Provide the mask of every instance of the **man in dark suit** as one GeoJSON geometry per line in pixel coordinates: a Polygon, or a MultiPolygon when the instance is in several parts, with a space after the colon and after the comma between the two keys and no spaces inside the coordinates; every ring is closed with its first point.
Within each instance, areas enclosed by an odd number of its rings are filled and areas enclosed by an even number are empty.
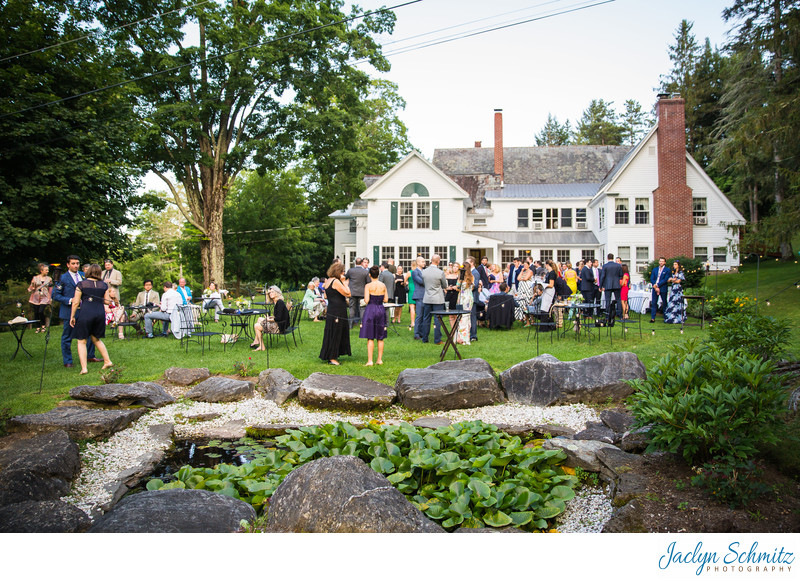
{"type": "Polygon", "coordinates": [[[600,273],[600,283],[599,281],[600,290],[604,292],[606,308],[609,313],[609,318],[612,322],[618,308],[621,308],[621,279],[623,275],[621,265],[614,261],[614,255],[610,252],[607,257],[608,261],[603,267],[600,273]],[[612,300],[612,296],[616,302],[614,305],[614,313],[611,312],[612,300]]]}
{"type": "Polygon", "coordinates": [[[579,290],[585,301],[585,302],[590,303],[594,302],[595,297],[594,293],[595,283],[594,273],[592,267],[592,260],[587,260],[580,273],[580,283],[579,290]]]}
{"type": "Polygon", "coordinates": [[[354,327],[361,320],[361,307],[360,302],[364,297],[364,290],[369,278],[368,272],[362,266],[362,258],[356,258],[353,266],[345,274],[351,294],[349,301],[350,328],[354,327]]]}
{"type": "Polygon", "coordinates": [[[661,298],[662,306],[662,312],[666,311],[668,288],[668,280],[671,275],[671,270],[666,267],[666,257],[659,257],[659,266],[653,269],[650,277],[650,281],[653,286],[651,301],[651,323],[654,323],[657,312],[659,296],[661,298]]]}
{"type": "Polygon", "coordinates": [[[489,266],[488,257],[483,256],[481,260],[481,263],[478,269],[480,276],[480,281],[484,289],[488,290],[491,286],[489,280],[489,266]]]}
{"type": "MultiPolygon", "coordinates": [[[[478,310],[486,307],[480,300],[480,293],[482,282],[481,274],[484,269],[476,267],[476,259],[471,256],[467,258],[467,264],[465,266],[470,268],[473,279],[473,304],[471,309],[470,324],[470,342],[477,341],[478,310]]],[[[487,281],[488,284],[488,276],[487,281]]]]}
{"type": "Polygon", "coordinates": [[[423,271],[426,262],[424,258],[420,256],[416,260],[416,268],[412,270],[411,274],[414,284],[414,290],[412,298],[416,306],[414,326],[414,339],[421,339],[421,332],[423,316],[423,301],[425,294],[425,287],[423,279],[423,271]]]}
{"type": "MultiPolygon", "coordinates": [[[[60,303],[59,316],[63,322],[61,343],[63,363],[65,367],[74,367],[71,350],[71,343],[74,333],[74,329],[70,324],[72,301],[74,297],[77,284],[84,279],[84,275],[80,271],[80,258],[75,255],[69,255],[67,259],[67,272],[63,274],[54,288],[52,298],[60,303]]],[[[87,342],[87,354],[89,362],[103,361],[95,358],[95,350],[93,342],[87,342]]],[[[80,311],[78,311],[77,319],[80,317],[80,311]]]]}
{"type": "Polygon", "coordinates": [[[511,266],[510,264],[508,279],[507,283],[509,288],[512,292],[516,290],[519,274],[521,273],[522,269],[521,261],[519,257],[515,257],[511,266]]]}

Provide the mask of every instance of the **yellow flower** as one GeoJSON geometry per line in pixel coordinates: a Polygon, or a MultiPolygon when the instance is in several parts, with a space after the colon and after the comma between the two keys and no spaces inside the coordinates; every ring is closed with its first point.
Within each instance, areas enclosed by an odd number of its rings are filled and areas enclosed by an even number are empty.
{"type": "Polygon", "coordinates": [[[561,467],[564,473],[570,475],[575,475],[575,469],[570,467],[563,466],[561,467]]]}

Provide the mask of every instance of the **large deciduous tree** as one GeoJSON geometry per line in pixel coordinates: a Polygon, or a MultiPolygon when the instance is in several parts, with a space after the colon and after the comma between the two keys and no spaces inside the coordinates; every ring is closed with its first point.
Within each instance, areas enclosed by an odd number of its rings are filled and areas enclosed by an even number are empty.
{"type": "MultiPolygon", "coordinates": [[[[224,281],[225,266],[223,218],[229,188],[239,172],[251,164],[263,172],[283,168],[297,157],[315,154],[328,162],[319,170],[330,179],[350,183],[360,167],[348,162],[357,147],[357,128],[367,111],[363,102],[371,83],[368,75],[354,65],[359,61],[367,62],[381,72],[389,69],[372,34],[392,31],[395,16],[387,10],[366,15],[356,6],[346,16],[342,0],[226,0],[196,4],[166,16],[114,31],[120,66],[138,80],[140,130],[137,137],[140,158],[163,179],[189,223],[202,234],[200,247],[204,281],[224,281]],[[178,183],[184,187],[185,198],[178,194],[178,183]]],[[[106,0],[97,17],[110,29],[176,8],[176,0],[106,0]]]]}
{"type": "Polygon", "coordinates": [[[84,2],[68,0],[53,1],[7,0],[0,4],[0,30],[4,31],[0,51],[0,234],[0,281],[30,272],[36,261],[63,263],[67,254],[78,253],[83,259],[100,261],[109,254],[121,255],[126,239],[118,229],[126,224],[144,198],[134,195],[139,169],[129,164],[131,97],[125,87],[79,96],[122,80],[111,65],[110,54],[90,29],[91,15],[84,2]]]}

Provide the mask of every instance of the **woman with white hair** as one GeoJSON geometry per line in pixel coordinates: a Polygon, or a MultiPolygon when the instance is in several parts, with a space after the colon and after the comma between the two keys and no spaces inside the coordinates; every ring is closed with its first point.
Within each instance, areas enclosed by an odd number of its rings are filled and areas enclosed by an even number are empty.
{"type": "Polygon", "coordinates": [[[302,301],[303,307],[308,313],[309,317],[316,322],[320,322],[319,315],[323,312],[325,307],[323,298],[318,287],[319,279],[315,276],[309,283],[302,301]]]}
{"type": "Polygon", "coordinates": [[[257,351],[264,351],[263,333],[277,334],[285,331],[289,324],[290,316],[288,309],[285,304],[281,291],[277,286],[274,285],[269,287],[267,293],[268,303],[273,303],[275,306],[273,311],[273,315],[259,318],[254,327],[255,337],[254,342],[250,347],[257,351]]]}

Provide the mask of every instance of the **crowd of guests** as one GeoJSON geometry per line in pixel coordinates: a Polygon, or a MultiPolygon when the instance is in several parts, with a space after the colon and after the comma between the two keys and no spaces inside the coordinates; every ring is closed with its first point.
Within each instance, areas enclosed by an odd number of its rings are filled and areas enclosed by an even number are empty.
{"type": "MultiPolygon", "coordinates": [[[[308,284],[301,305],[313,322],[325,322],[320,358],[336,366],[341,355],[351,355],[350,330],[359,325],[359,337],[367,340],[367,365],[382,364],[388,322],[401,323],[406,304],[411,318],[408,328],[417,340],[428,344],[432,322],[434,344],[442,344],[441,319],[433,315],[436,311],[451,310],[451,326],[460,318],[455,335],[457,343],[467,345],[477,341],[477,325],[508,327],[516,320],[531,326],[531,317],[547,317],[554,303],[572,297],[589,304],[598,304],[604,295],[605,305],[616,305],[617,317],[629,318],[630,275],[627,265],[610,253],[604,266],[594,257],[579,261],[574,267],[570,262],[534,261],[529,257],[516,257],[504,267],[469,256],[464,263],[442,264],[441,256],[433,255],[429,262],[420,255],[407,272],[391,259],[370,267],[368,258],[357,258],[348,270],[337,257],[322,280],[315,276],[308,284]],[[508,320],[499,321],[492,309],[507,305],[508,320]]],[[[82,375],[87,372],[87,362],[103,362],[103,368],[113,365],[103,342],[106,326],[142,319],[146,337],[154,338],[154,322],[162,322],[162,336],[168,335],[173,313],[179,306],[192,303],[192,292],[185,279],[163,282],[161,295],[154,288],[152,279],[145,280],[134,304],[140,309],[127,313],[118,292],[123,278],[109,258],[102,269],[97,263],[80,266],[80,258],[72,254],[67,260],[67,270],[56,283],[49,275],[49,265],[41,263],[28,288],[38,333],[48,327],[47,308],[54,300],[60,303],[59,317],[64,321],[61,344],[64,367],[74,367],[70,343],[76,338],[82,375]]],[[[685,275],[679,261],[669,269],[663,256],[652,273],[651,323],[661,305],[665,323],[682,323],[685,319],[683,289],[685,275]]],[[[264,350],[264,334],[284,333],[290,322],[290,313],[279,287],[271,286],[267,291],[267,302],[274,306],[272,314],[258,319],[254,325],[253,350],[264,350]]],[[[212,281],[202,295],[202,311],[214,310],[214,321],[218,323],[224,295],[212,281]]],[[[125,339],[121,325],[117,330],[119,339],[125,339]]]]}

